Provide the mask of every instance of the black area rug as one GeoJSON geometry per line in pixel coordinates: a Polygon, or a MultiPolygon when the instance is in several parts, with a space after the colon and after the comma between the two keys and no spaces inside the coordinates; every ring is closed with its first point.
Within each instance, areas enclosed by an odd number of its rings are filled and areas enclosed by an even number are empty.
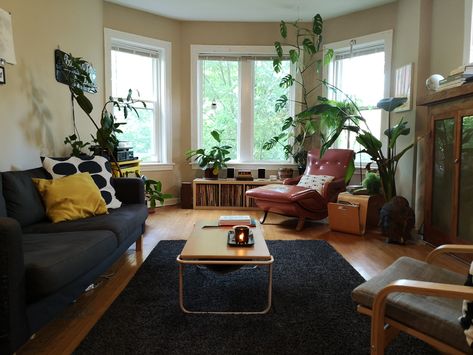
{"type": "MultiPolygon", "coordinates": [[[[273,308],[267,315],[189,315],[181,312],[178,300],[178,269],[176,258],[184,246],[184,241],[161,241],[122,293],[114,302],[76,350],[76,354],[303,354],[369,354],[370,332],[370,323],[368,318],[357,313],[350,295],[353,288],[363,282],[363,278],[325,241],[268,241],[268,246],[275,259],[273,281],[273,308]]],[[[187,306],[192,309],[205,308],[215,310],[256,309],[264,307],[267,281],[267,267],[240,270],[225,274],[190,266],[185,273],[187,306]]],[[[403,334],[394,341],[386,353],[392,354],[436,354],[434,350],[422,342],[403,334]]]]}

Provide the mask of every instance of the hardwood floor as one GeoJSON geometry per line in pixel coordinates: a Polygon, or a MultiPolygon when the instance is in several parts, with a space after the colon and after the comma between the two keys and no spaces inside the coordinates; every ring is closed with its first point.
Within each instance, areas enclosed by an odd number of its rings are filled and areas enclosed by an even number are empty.
{"type": "MultiPolygon", "coordinates": [[[[242,214],[243,211],[222,210],[188,210],[173,206],[160,208],[147,219],[147,229],[143,241],[143,248],[141,252],[135,252],[134,245],[109,270],[110,277],[100,279],[101,283],[99,287],[84,294],[56,319],[43,328],[26,344],[19,350],[17,354],[69,354],[73,351],[128,283],[143,262],[160,240],[187,239],[195,222],[200,219],[211,219],[223,214],[242,214]]],[[[385,244],[383,237],[377,231],[370,231],[363,237],[330,231],[327,224],[312,222],[306,222],[305,228],[300,232],[295,231],[297,219],[270,214],[264,225],[265,238],[269,240],[288,240],[292,239],[315,240],[326,240],[365,278],[371,278],[399,257],[405,255],[422,260],[433,248],[420,241],[406,245],[385,244]]],[[[446,255],[438,263],[466,275],[468,265],[446,255]]],[[[261,212],[253,211],[243,212],[259,218],[261,212]]]]}

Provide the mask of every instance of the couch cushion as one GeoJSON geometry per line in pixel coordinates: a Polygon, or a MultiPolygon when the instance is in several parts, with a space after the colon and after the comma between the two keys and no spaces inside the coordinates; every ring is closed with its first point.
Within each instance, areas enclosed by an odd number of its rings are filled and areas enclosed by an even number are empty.
{"type": "Polygon", "coordinates": [[[37,190],[32,181],[32,178],[48,178],[49,176],[43,168],[38,168],[22,171],[18,171],[2,172],[3,192],[6,203],[6,208],[8,216],[17,220],[21,226],[25,226],[42,221],[46,218],[45,211],[41,198],[37,190]]]}
{"type": "Polygon", "coordinates": [[[31,301],[45,296],[56,291],[87,272],[115,251],[118,245],[116,238],[112,232],[102,230],[100,231],[59,233],[43,234],[23,234],[23,244],[26,278],[27,298],[31,301]]]}
{"type": "Polygon", "coordinates": [[[88,172],[92,177],[100,191],[107,205],[107,208],[118,208],[121,206],[121,202],[115,197],[115,188],[111,185],[112,175],[110,162],[105,158],[101,156],[87,156],[85,157],[72,157],[65,159],[57,159],[45,157],[43,159],[43,166],[51,175],[54,179],[79,173],[88,172]]]}
{"type": "MultiPolygon", "coordinates": [[[[387,298],[386,314],[393,319],[409,326],[466,352],[470,351],[458,319],[462,311],[462,300],[409,294],[405,293],[393,293],[387,298]]],[[[374,297],[384,286],[398,279],[405,279],[462,285],[464,281],[463,275],[408,257],[401,257],[381,273],[354,289],[352,296],[357,303],[371,309],[374,297]]]]}
{"type": "Polygon", "coordinates": [[[105,230],[111,231],[116,235],[119,245],[128,238],[131,233],[142,225],[146,219],[148,214],[146,205],[138,204],[133,204],[129,205],[124,205],[118,209],[112,209],[108,215],[96,216],[80,220],[60,222],[56,224],[44,222],[28,226],[22,230],[26,233],[56,233],[72,231],[105,230]]]}
{"type": "Polygon", "coordinates": [[[41,195],[46,209],[46,213],[53,223],[70,220],[75,220],[107,213],[107,208],[98,188],[95,184],[89,173],[81,173],[57,179],[32,179],[34,183],[41,195]]]}
{"type": "Polygon", "coordinates": [[[2,177],[0,173],[0,217],[5,217],[7,216],[6,203],[3,194],[3,188],[2,177]]]}

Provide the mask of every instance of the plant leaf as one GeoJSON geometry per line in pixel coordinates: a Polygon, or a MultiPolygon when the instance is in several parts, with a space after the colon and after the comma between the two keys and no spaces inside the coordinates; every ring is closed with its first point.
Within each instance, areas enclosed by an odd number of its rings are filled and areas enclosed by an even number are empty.
{"type": "Polygon", "coordinates": [[[312,29],[313,33],[317,35],[321,35],[322,34],[323,26],[323,22],[322,18],[320,14],[316,14],[313,19],[312,29]]]}
{"type": "Polygon", "coordinates": [[[308,38],[304,38],[304,39],[302,43],[305,50],[306,51],[311,55],[315,53],[316,51],[316,49],[313,42],[308,38]]]}
{"type": "Polygon", "coordinates": [[[389,97],[391,98],[386,98],[382,99],[377,103],[377,107],[382,109],[388,112],[392,111],[403,104],[407,101],[407,97],[389,97]]]}
{"type": "Polygon", "coordinates": [[[324,59],[323,61],[324,65],[325,65],[329,64],[332,60],[334,55],[334,50],[330,48],[329,50],[328,48],[324,55],[324,59]]]}
{"type": "Polygon", "coordinates": [[[291,74],[288,74],[282,78],[279,84],[280,87],[283,88],[287,88],[291,87],[294,83],[294,79],[291,74]]]}
{"type": "Polygon", "coordinates": [[[289,52],[289,56],[292,63],[296,63],[297,62],[299,58],[299,54],[298,51],[297,51],[293,49],[292,48],[289,52]]]}
{"type": "Polygon", "coordinates": [[[282,67],[282,61],[279,59],[274,59],[273,62],[273,70],[277,73],[279,73],[281,71],[282,67]]]}
{"type": "Polygon", "coordinates": [[[280,33],[283,38],[287,38],[287,27],[285,22],[283,21],[281,21],[280,24],[280,33]]]}
{"type": "Polygon", "coordinates": [[[276,52],[280,60],[283,56],[283,51],[281,43],[279,41],[275,41],[277,42],[274,42],[274,47],[275,45],[276,52]]]}
{"type": "Polygon", "coordinates": [[[281,95],[277,100],[275,106],[275,111],[277,112],[284,108],[286,105],[288,101],[288,97],[285,95],[281,95]]]}
{"type": "Polygon", "coordinates": [[[216,130],[212,130],[214,131],[211,131],[211,134],[214,139],[218,142],[220,143],[221,142],[220,133],[220,132],[216,130]]]}

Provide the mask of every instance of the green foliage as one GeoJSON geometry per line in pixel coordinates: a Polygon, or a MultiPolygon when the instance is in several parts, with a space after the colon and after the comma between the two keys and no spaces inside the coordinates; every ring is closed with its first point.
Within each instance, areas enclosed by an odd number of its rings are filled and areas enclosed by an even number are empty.
{"type": "Polygon", "coordinates": [[[224,168],[228,165],[226,164],[231,158],[227,156],[230,154],[230,150],[232,147],[228,145],[221,145],[221,131],[214,130],[211,133],[212,138],[218,143],[211,147],[208,152],[204,149],[200,148],[195,150],[190,150],[186,152],[186,158],[189,162],[192,158],[197,162],[200,167],[205,168],[212,168],[214,175],[217,175],[220,169],[224,168]]]}
{"type": "MultiPolygon", "coordinates": [[[[145,191],[145,197],[149,203],[149,208],[156,208],[157,204],[156,201],[160,201],[161,207],[164,203],[164,200],[168,199],[173,197],[173,194],[162,193],[162,185],[161,181],[146,178],[146,176],[141,176],[144,181],[145,191]]],[[[137,177],[140,177],[138,174],[137,177]]]]}
{"type": "MultiPolygon", "coordinates": [[[[366,130],[361,130],[361,133],[357,136],[356,140],[364,149],[361,151],[370,155],[372,161],[376,163],[380,178],[384,196],[386,201],[390,201],[396,194],[396,188],[395,177],[397,168],[399,161],[405,153],[413,147],[413,144],[407,145],[400,153],[396,153],[396,146],[397,140],[400,136],[409,134],[411,130],[407,127],[407,123],[402,118],[399,123],[393,127],[389,127],[384,133],[388,139],[388,143],[386,149],[386,155],[384,155],[382,147],[382,142],[372,135],[372,133],[366,130]]],[[[389,112],[390,112],[405,102],[405,98],[391,98],[381,100],[377,106],[389,112]]],[[[370,171],[371,163],[366,166],[370,171]]]]}
{"type": "MultiPolygon", "coordinates": [[[[300,102],[292,98],[288,98],[287,94],[283,94],[276,100],[275,107],[276,113],[286,108],[290,102],[295,102],[301,106],[300,112],[285,120],[281,125],[280,131],[276,133],[265,142],[263,149],[270,150],[278,146],[282,147],[286,157],[292,157],[299,166],[305,166],[306,154],[311,142],[311,137],[318,133],[320,128],[320,108],[317,101],[313,96],[315,90],[321,85],[322,79],[318,78],[314,81],[312,77],[308,78],[309,69],[313,69],[320,75],[318,68],[320,61],[318,54],[321,48],[323,27],[323,21],[321,16],[318,14],[314,16],[311,28],[302,27],[298,22],[287,24],[282,20],[280,24],[280,35],[285,42],[276,41],[274,45],[278,58],[273,61],[273,68],[276,73],[280,73],[282,60],[288,57],[296,69],[296,77],[292,75],[287,75],[280,79],[280,88],[289,88],[295,85],[301,88],[302,96],[300,102]],[[294,40],[288,41],[288,26],[295,30],[294,40]],[[290,47],[288,51],[284,53],[284,46],[290,47]]],[[[333,51],[329,51],[326,56],[327,60],[333,56],[333,51]]]]}
{"type": "Polygon", "coordinates": [[[89,73],[85,70],[83,65],[85,62],[81,57],[73,57],[70,53],[69,55],[70,64],[76,69],[74,73],[70,74],[67,78],[68,85],[72,98],[82,109],[96,129],[96,135],[92,137],[93,141],[115,161],[114,150],[118,143],[117,135],[123,131],[119,128],[123,123],[117,123],[117,121],[112,108],[109,112],[108,107],[117,108],[120,112],[122,109],[125,120],[128,116],[129,112],[133,112],[138,113],[134,105],[140,103],[146,108],[146,104],[142,101],[132,99],[132,89],[129,90],[125,99],[121,98],[116,98],[110,97],[108,101],[104,104],[101,114],[100,121],[100,127],[92,117],[93,106],[89,99],[85,96],[82,86],[91,86],[92,82],[89,73]]]}
{"type": "Polygon", "coordinates": [[[65,145],[70,144],[72,148],[72,152],[71,155],[77,157],[83,154],[86,154],[81,150],[84,148],[89,145],[91,144],[87,142],[84,142],[78,138],[76,134],[73,134],[65,138],[64,143],[65,145]]]}
{"type": "Polygon", "coordinates": [[[366,172],[365,178],[362,182],[363,187],[365,187],[370,195],[375,195],[380,193],[381,187],[381,180],[379,175],[373,172],[366,172]]]}

